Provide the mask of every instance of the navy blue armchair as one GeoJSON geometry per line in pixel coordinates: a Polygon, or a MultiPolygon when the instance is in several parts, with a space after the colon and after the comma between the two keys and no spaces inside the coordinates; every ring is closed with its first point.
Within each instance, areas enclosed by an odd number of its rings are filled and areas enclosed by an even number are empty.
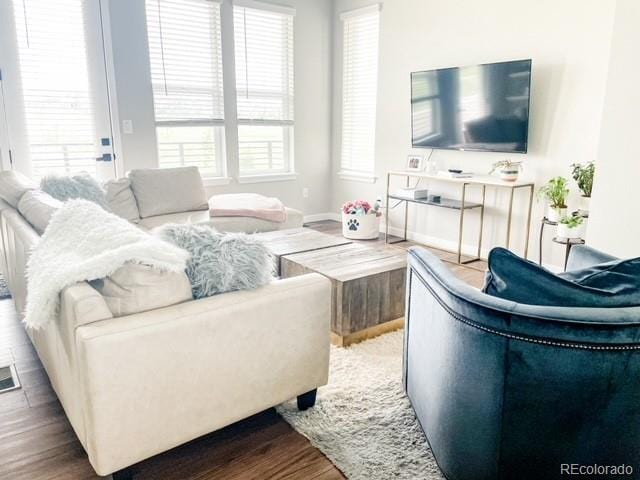
{"type": "MultiPolygon", "coordinates": [[[[438,258],[426,250],[418,247],[409,250],[408,262],[404,373],[405,389],[441,470],[449,480],[542,480],[568,477],[568,465],[624,466],[634,474],[625,478],[640,478],[640,307],[619,308],[565,308],[519,304],[487,295],[456,278],[438,258]]],[[[567,268],[576,269],[614,259],[590,248],[575,246],[567,268]]],[[[596,475],[588,478],[623,478],[615,476],[596,475]]]]}

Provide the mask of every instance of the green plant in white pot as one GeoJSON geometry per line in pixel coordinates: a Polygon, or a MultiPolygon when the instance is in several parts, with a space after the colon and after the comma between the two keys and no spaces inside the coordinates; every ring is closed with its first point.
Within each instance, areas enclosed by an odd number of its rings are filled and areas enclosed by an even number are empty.
{"type": "Polygon", "coordinates": [[[580,216],[576,215],[574,216],[566,216],[562,217],[558,223],[556,235],[561,238],[572,239],[581,238],[584,233],[584,219],[580,216]]]}
{"type": "Polygon", "coordinates": [[[572,176],[581,192],[581,199],[580,208],[581,212],[586,214],[589,210],[589,206],[592,190],[595,171],[595,165],[593,161],[581,164],[572,164],[572,176]]]}
{"type": "Polygon", "coordinates": [[[567,207],[567,199],[569,194],[568,181],[566,178],[559,176],[553,178],[540,188],[538,192],[538,198],[543,198],[547,200],[548,206],[547,219],[552,222],[559,222],[561,218],[566,215],[567,207]]]}
{"type": "Polygon", "coordinates": [[[507,159],[493,163],[491,171],[488,173],[491,174],[497,170],[498,170],[501,180],[513,182],[517,180],[519,175],[523,168],[522,161],[514,161],[507,159]]]}

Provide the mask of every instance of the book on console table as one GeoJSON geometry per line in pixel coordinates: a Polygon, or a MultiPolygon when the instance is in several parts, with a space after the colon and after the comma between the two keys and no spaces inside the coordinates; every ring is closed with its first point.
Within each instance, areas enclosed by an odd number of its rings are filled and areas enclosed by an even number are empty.
{"type": "Polygon", "coordinates": [[[473,177],[474,174],[472,172],[454,171],[446,171],[442,170],[438,172],[438,175],[443,177],[450,178],[469,178],[473,177]]]}
{"type": "Polygon", "coordinates": [[[415,200],[417,199],[428,198],[428,190],[424,188],[400,188],[395,191],[394,195],[415,200]]]}

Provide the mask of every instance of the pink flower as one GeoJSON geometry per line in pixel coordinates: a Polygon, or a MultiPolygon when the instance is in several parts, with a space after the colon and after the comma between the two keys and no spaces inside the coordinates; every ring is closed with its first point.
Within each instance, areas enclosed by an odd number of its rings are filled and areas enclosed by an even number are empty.
{"type": "Polygon", "coordinates": [[[357,200],[355,201],[351,201],[347,202],[343,205],[342,209],[345,214],[355,214],[358,209],[362,208],[366,214],[372,208],[370,203],[365,200],[357,200]]]}

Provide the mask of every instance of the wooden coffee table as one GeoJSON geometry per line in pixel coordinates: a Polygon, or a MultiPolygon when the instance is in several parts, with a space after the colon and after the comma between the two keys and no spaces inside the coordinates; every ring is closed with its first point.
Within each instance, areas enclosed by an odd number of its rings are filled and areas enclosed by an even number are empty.
{"type": "Polygon", "coordinates": [[[281,276],[285,278],[315,272],[323,275],[332,281],[332,315],[331,326],[333,343],[344,346],[400,328],[404,325],[406,265],[406,251],[397,247],[383,246],[369,246],[359,243],[335,246],[307,252],[281,256],[281,276]]]}
{"type": "Polygon", "coordinates": [[[261,233],[255,235],[262,239],[269,250],[273,253],[277,261],[278,276],[281,270],[281,258],[286,255],[317,250],[335,246],[344,245],[352,243],[350,240],[316,231],[305,227],[261,233]]]}

